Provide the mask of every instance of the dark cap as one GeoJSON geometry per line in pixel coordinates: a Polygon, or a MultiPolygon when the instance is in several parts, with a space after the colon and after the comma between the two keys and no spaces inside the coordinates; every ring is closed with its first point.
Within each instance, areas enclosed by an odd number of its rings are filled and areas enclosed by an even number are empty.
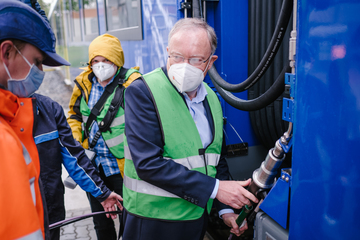
{"type": "Polygon", "coordinates": [[[55,45],[56,41],[55,36],[48,22],[38,13],[26,4],[16,0],[0,0],[0,40],[13,39],[21,40],[35,46],[43,52],[46,56],[46,57],[42,64],[49,66],[53,66],[70,65],[70,63],[58,55],[55,50],[55,45]]]}

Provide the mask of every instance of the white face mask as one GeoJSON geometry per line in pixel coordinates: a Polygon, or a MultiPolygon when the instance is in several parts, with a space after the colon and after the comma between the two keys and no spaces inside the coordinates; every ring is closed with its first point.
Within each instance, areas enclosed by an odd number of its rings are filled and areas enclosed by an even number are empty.
{"type": "Polygon", "coordinates": [[[206,67],[204,72],[198,68],[195,67],[187,63],[177,63],[179,64],[174,64],[170,66],[168,73],[170,80],[174,85],[181,93],[186,92],[190,92],[194,90],[200,85],[204,78],[204,73],[206,70],[208,66],[206,67]]]}
{"type": "Polygon", "coordinates": [[[95,75],[100,82],[101,82],[110,78],[114,75],[117,69],[117,68],[114,67],[114,64],[110,64],[102,62],[100,62],[93,65],[92,64],[92,69],[95,75]]]}

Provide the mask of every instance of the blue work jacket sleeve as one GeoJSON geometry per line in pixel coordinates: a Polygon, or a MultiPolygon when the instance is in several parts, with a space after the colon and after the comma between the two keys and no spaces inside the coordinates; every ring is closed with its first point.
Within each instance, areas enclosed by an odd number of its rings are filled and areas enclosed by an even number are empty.
{"type": "Polygon", "coordinates": [[[36,132],[38,133],[34,140],[38,144],[42,144],[42,149],[47,152],[47,157],[40,153],[40,157],[45,159],[41,159],[41,171],[46,171],[49,169],[50,161],[55,162],[58,158],[62,158],[61,160],[69,174],[80,187],[85,191],[90,193],[101,202],[105,200],[109,196],[111,192],[104,183],[93,165],[86,155],[83,148],[73,137],[70,126],[67,123],[63,108],[56,102],[47,97],[41,95],[35,94],[37,101],[38,120],[36,132]],[[60,151],[57,150],[60,144],[60,151]],[[57,140],[57,147],[56,144],[56,138],[57,140]]]}
{"type": "Polygon", "coordinates": [[[61,108],[56,108],[56,114],[55,112],[59,134],[59,141],[61,148],[61,152],[63,159],[63,163],[65,167],[69,174],[78,185],[85,191],[91,193],[95,197],[101,202],[105,200],[109,196],[111,192],[104,184],[95,168],[87,157],[83,148],[77,141],[75,141],[72,135],[70,127],[67,122],[65,117],[64,112],[61,106],[58,106],[61,108]]]}
{"type": "MultiPolygon", "coordinates": [[[[165,160],[162,155],[164,143],[162,137],[159,122],[150,93],[143,81],[139,79],[133,82],[127,89],[125,93],[125,131],[132,158],[138,175],[141,179],[176,195],[182,198],[193,198],[199,206],[205,208],[207,201],[208,201],[215,186],[216,180],[197,171],[192,171],[185,167],[173,161],[165,160]]],[[[222,167],[220,171],[224,170],[222,167]]]]}

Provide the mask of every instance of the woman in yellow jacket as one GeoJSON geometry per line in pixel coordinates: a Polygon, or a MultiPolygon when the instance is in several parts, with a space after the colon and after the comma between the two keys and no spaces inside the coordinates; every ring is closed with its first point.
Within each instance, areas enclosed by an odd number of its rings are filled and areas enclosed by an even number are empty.
{"type": "MultiPolygon", "coordinates": [[[[109,189],[121,195],[123,181],[122,177],[124,166],[124,148],[123,144],[124,126],[124,112],[123,105],[125,88],[133,81],[141,76],[137,67],[129,69],[124,68],[124,54],[120,41],[115,37],[109,34],[104,34],[94,39],[89,47],[89,59],[88,66],[75,80],[75,84],[69,106],[69,113],[68,122],[72,130],[74,138],[86,149],[90,149],[96,154],[92,162],[99,172],[101,177],[109,189]]],[[[98,239],[107,239],[105,240],[117,239],[113,221],[103,216],[94,216],[93,220],[98,239]]],[[[104,210],[97,200],[88,194],[89,201],[93,212],[104,210]]]]}

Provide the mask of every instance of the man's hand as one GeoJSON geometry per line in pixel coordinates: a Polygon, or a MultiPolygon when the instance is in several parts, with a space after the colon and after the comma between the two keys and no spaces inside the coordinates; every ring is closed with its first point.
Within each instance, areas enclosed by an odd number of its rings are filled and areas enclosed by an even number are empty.
{"type": "Polygon", "coordinates": [[[236,209],[239,209],[245,205],[250,205],[250,200],[257,204],[258,200],[252,193],[251,193],[244,188],[244,187],[249,185],[251,183],[251,179],[249,179],[245,181],[219,181],[219,188],[216,197],[219,201],[236,209]]]}
{"type": "Polygon", "coordinates": [[[244,233],[244,231],[248,229],[248,226],[246,221],[245,219],[245,224],[240,229],[239,227],[236,223],[236,220],[238,216],[238,214],[232,213],[226,213],[221,216],[224,222],[227,226],[231,227],[231,228],[230,232],[236,235],[237,236],[239,236],[244,233]]]}
{"type": "MultiPolygon", "coordinates": [[[[117,205],[121,211],[122,209],[123,211],[123,207],[120,202],[121,201],[123,201],[123,198],[119,195],[114,192],[112,192],[107,199],[102,202],[101,203],[105,211],[108,212],[112,211],[116,211],[116,209],[115,205],[117,205]]],[[[107,217],[111,216],[112,219],[116,219],[117,218],[117,214],[106,214],[107,217]]]]}

